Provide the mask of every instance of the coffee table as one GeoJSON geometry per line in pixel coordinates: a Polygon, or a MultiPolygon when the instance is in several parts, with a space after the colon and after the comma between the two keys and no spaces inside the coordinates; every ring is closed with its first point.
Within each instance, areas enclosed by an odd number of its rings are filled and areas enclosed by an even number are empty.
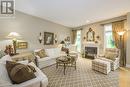
{"type": "Polygon", "coordinates": [[[58,57],[56,60],[56,68],[58,68],[58,66],[63,66],[64,68],[64,74],[65,76],[65,71],[67,66],[72,66],[73,67],[74,65],[76,71],[76,62],[77,58],[72,56],[60,56],[62,57],[58,57]]]}

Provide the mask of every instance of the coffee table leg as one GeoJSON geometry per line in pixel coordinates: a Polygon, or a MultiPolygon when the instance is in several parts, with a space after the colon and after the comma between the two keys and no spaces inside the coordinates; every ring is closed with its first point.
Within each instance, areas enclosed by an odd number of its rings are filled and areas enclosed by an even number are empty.
{"type": "Polygon", "coordinates": [[[58,68],[58,63],[56,63],[56,68],[58,68]]]}
{"type": "Polygon", "coordinates": [[[75,71],[76,69],[76,61],[75,63],[75,71]]]}
{"type": "Polygon", "coordinates": [[[65,72],[66,66],[64,62],[64,64],[64,74],[65,76],[65,72]]]}

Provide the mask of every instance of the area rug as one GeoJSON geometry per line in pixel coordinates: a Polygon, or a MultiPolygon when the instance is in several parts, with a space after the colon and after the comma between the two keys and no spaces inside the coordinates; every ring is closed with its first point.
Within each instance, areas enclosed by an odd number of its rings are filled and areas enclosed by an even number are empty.
{"type": "Polygon", "coordinates": [[[119,70],[112,71],[107,75],[105,75],[99,72],[92,70],[91,66],[92,64],[92,60],[83,58],[78,58],[77,63],[77,67],[76,71],[74,67],[67,67],[66,71],[66,75],[64,75],[63,71],[63,67],[61,66],[57,69],[56,70],[56,65],[53,65],[43,69],[43,72],[47,75],[49,82],[48,87],[119,87],[119,70]]]}

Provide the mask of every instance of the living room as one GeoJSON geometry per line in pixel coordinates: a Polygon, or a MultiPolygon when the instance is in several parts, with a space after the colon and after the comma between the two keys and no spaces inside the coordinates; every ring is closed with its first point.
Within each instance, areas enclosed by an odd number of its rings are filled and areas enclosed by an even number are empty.
{"type": "Polygon", "coordinates": [[[0,0],[1,7],[0,18],[0,68],[0,87],[129,87],[130,77],[130,60],[129,56],[130,46],[130,11],[129,0],[121,0],[117,1],[109,0],[80,0],[76,1],[74,0],[70,1],[62,0],[53,1],[49,0],[45,1],[41,0],[5,0],[0,0]]]}

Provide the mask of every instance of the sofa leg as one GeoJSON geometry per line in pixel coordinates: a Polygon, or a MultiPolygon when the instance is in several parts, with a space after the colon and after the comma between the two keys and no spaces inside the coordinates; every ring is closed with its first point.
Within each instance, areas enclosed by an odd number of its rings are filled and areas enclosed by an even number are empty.
{"type": "Polygon", "coordinates": [[[64,74],[65,76],[66,65],[64,62],[64,74]]]}
{"type": "Polygon", "coordinates": [[[76,69],[76,61],[75,63],[75,71],[76,69]]]}
{"type": "Polygon", "coordinates": [[[58,63],[56,63],[56,70],[58,67],[58,63]]]}

